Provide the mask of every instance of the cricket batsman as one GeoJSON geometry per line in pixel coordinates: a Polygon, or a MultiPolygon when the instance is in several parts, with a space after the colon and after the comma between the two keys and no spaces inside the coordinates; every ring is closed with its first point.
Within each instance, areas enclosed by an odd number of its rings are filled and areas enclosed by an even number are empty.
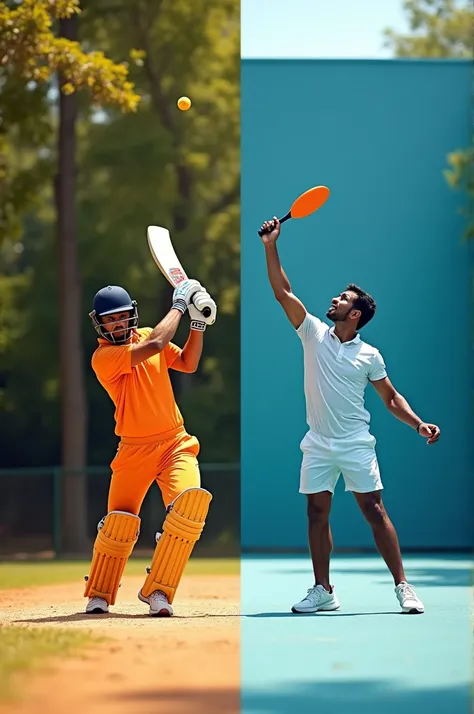
{"type": "Polygon", "coordinates": [[[123,571],[138,539],[140,527],[140,509],[146,493],[154,482],[158,483],[166,510],[162,533],[157,533],[154,555],[138,598],[149,605],[150,616],[173,616],[172,603],[186,564],[203,530],[212,495],[201,487],[198,461],[199,443],[196,437],[188,434],[174,396],[169,374],[170,369],[186,373],[195,373],[200,361],[205,328],[215,322],[218,307],[198,281],[186,279],[175,288],[169,313],[153,328],[139,328],[137,304],[123,287],[107,285],[95,294],[90,315],[100,343],[92,356],[92,366],[97,378],[115,405],[115,432],[120,438],[117,452],[111,464],[112,473],[108,497],[107,513],[99,524],[84,594],[88,599],[86,614],[106,613],[115,602],[123,571]],[[190,334],[182,349],[171,342],[186,311],[190,319],[190,334]],[[205,318],[192,301],[198,296],[210,300],[211,314],[205,318]]]}

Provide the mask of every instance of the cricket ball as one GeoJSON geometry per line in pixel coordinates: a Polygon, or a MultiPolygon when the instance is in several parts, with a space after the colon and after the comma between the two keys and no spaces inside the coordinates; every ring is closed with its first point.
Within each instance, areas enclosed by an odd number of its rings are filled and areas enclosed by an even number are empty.
{"type": "Polygon", "coordinates": [[[188,97],[184,96],[178,99],[177,104],[178,108],[183,111],[187,111],[191,106],[191,101],[188,97]]]}

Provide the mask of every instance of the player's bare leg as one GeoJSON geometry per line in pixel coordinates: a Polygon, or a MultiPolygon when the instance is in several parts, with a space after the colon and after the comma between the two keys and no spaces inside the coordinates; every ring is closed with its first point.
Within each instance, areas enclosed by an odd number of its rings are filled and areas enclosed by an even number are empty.
{"type": "Polygon", "coordinates": [[[332,494],[328,490],[322,493],[307,495],[308,534],[309,546],[312,562],[315,581],[315,585],[321,585],[329,592],[331,588],[329,576],[330,564],[330,557],[333,547],[332,535],[329,522],[329,518],[332,501],[332,494]]]}
{"type": "Polygon", "coordinates": [[[309,546],[313,566],[314,578],[314,586],[308,590],[307,594],[303,600],[293,606],[292,611],[296,613],[313,613],[319,610],[334,610],[339,608],[339,603],[335,595],[334,590],[330,583],[329,573],[330,567],[330,557],[333,547],[332,535],[329,522],[329,518],[332,501],[332,494],[328,490],[322,493],[307,495],[308,534],[309,546]]]}
{"type": "Polygon", "coordinates": [[[362,512],[372,529],[377,548],[394,578],[395,590],[403,612],[410,613],[422,613],[424,609],[423,605],[416,595],[414,588],[407,583],[405,575],[397,533],[385,509],[382,499],[381,490],[369,493],[353,493],[362,512]]]}
{"type": "Polygon", "coordinates": [[[376,545],[379,552],[384,560],[392,575],[396,586],[401,582],[405,581],[405,576],[399,544],[398,538],[394,527],[385,509],[382,499],[381,490],[369,493],[353,493],[364,516],[371,527],[376,545]]]}

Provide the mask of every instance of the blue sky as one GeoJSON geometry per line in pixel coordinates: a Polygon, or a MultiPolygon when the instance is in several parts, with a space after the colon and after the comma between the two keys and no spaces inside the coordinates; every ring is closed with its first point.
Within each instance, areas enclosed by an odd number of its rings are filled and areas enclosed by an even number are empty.
{"type": "Polygon", "coordinates": [[[278,58],[391,58],[391,51],[383,47],[383,30],[387,25],[405,33],[408,28],[401,0],[241,0],[241,54],[243,58],[259,57],[278,58]]]}

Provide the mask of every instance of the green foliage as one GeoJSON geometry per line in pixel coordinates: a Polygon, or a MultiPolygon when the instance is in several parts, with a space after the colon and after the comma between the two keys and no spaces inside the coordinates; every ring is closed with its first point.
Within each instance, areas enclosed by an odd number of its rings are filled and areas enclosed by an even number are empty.
{"type": "Polygon", "coordinates": [[[401,57],[448,58],[472,58],[474,53],[473,44],[474,8],[471,0],[465,0],[461,2],[457,0],[405,0],[403,6],[409,20],[410,34],[402,35],[391,29],[387,29],[383,32],[386,39],[385,45],[393,49],[395,56],[401,57]]]}
{"type": "MultiPolygon", "coordinates": [[[[89,412],[89,464],[109,464],[117,441],[113,433],[113,405],[91,371],[90,359],[97,340],[88,317],[94,293],[105,284],[123,284],[139,303],[140,325],[154,326],[170,307],[170,288],[152,261],[146,242],[146,226],[152,223],[169,227],[173,242],[186,270],[201,281],[215,297],[219,307],[217,323],[206,331],[202,365],[196,375],[175,375],[173,381],[188,430],[200,437],[202,461],[239,461],[240,449],[240,103],[240,10],[237,0],[115,0],[107,3],[82,2],[79,44],[90,53],[99,49],[115,61],[128,57],[128,76],[142,98],[136,112],[125,112],[108,104],[99,112],[82,98],[78,134],[77,213],[83,299],[83,324],[71,324],[69,329],[82,331],[85,348],[86,389],[89,412]],[[194,103],[188,112],[180,112],[175,103],[185,93],[194,103]]],[[[3,243],[10,279],[10,303],[6,346],[0,356],[0,391],[9,411],[0,413],[0,429],[11,449],[2,455],[3,465],[46,465],[59,462],[59,388],[57,286],[51,187],[43,182],[32,191],[35,204],[22,219],[21,230],[3,243]],[[30,436],[27,450],[20,432],[27,430],[30,436]]],[[[33,148],[30,153],[32,170],[48,169],[54,153],[48,133],[55,122],[54,94],[43,93],[36,116],[43,125],[48,151],[40,162],[33,148]]],[[[181,345],[187,337],[187,318],[175,339],[181,345]]],[[[19,165],[15,154],[12,170],[19,165]]]]}
{"type": "Polygon", "coordinates": [[[53,168],[51,143],[53,135],[53,127],[47,100],[47,87],[29,82],[14,71],[4,72],[0,69],[0,246],[5,239],[12,241],[22,236],[21,215],[24,210],[37,206],[41,203],[42,187],[51,178],[53,168]]]}
{"type": "Polygon", "coordinates": [[[85,87],[95,104],[109,103],[121,107],[123,111],[135,111],[140,98],[129,79],[127,65],[114,63],[101,52],[84,52],[79,44],[57,36],[54,27],[55,21],[80,13],[78,0],[24,0],[19,4],[15,3],[10,6],[0,1],[0,243],[5,237],[14,238],[21,233],[20,219],[22,212],[37,205],[41,186],[51,175],[51,162],[54,119],[48,107],[48,93],[54,86],[56,72],[61,72],[63,77],[62,91],[69,94],[85,87]]]}
{"type": "MultiPolygon", "coordinates": [[[[450,58],[474,58],[473,34],[474,30],[474,5],[471,0],[405,0],[404,8],[408,16],[411,33],[407,35],[400,35],[392,29],[385,30],[386,44],[393,49],[395,55],[399,57],[450,58]]],[[[467,219],[466,238],[474,238],[474,134],[472,134],[472,147],[452,152],[448,156],[449,169],[444,172],[447,181],[455,189],[464,192],[467,196],[467,208],[462,211],[467,219]]]]}
{"type": "Polygon", "coordinates": [[[444,172],[448,182],[454,189],[459,190],[466,194],[468,197],[467,207],[462,211],[467,219],[467,227],[465,232],[465,236],[468,240],[474,238],[474,142],[472,147],[464,151],[451,152],[448,156],[448,161],[451,168],[444,172]]]}
{"type": "Polygon", "coordinates": [[[53,19],[69,18],[80,11],[78,0],[24,0],[12,10],[0,1],[0,54],[4,71],[18,73],[26,79],[38,82],[48,81],[54,73],[61,71],[66,81],[62,91],[69,94],[85,86],[89,89],[94,100],[100,103],[110,102],[120,106],[127,110],[135,110],[140,98],[133,90],[133,84],[127,80],[128,71],[124,64],[116,64],[99,52],[84,53],[78,43],[55,36],[53,29],[53,19]]]}

